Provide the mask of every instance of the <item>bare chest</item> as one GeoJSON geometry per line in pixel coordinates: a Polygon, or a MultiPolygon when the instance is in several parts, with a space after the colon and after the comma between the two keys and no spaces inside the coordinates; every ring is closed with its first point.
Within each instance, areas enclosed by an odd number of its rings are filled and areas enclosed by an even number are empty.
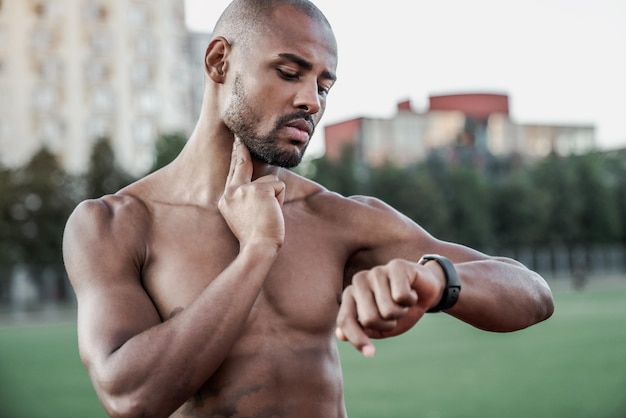
{"type": "MultiPolygon", "coordinates": [[[[342,288],[344,268],[348,255],[344,245],[337,238],[332,226],[308,212],[285,209],[286,238],[283,246],[259,293],[248,322],[258,324],[277,324],[306,332],[329,332],[334,326],[342,288]]],[[[187,214],[178,214],[174,217],[167,213],[157,215],[147,243],[148,254],[143,271],[143,283],[164,321],[177,312],[189,306],[220,274],[238,256],[239,244],[218,213],[204,213],[197,210],[189,210],[187,214]]],[[[240,284],[245,286],[245,278],[241,278],[240,284]]]]}

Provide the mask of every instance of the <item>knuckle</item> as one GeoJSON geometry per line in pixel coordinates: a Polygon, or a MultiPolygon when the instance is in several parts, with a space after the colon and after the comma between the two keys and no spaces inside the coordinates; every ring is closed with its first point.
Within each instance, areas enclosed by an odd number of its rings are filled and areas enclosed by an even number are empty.
{"type": "Polygon", "coordinates": [[[389,268],[395,270],[402,269],[406,267],[407,263],[407,261],[403,259],[397,258],[392,260],[388,263],[389,268]]]}
{"type": "Polygon", "coordinates": [[[386,273],[382,271],[378,271],[373,275],[372,280],[379,289],[383,289],[385,288],[387,284],[389,279],[387,274],[386,273]]]}
{"type": "Polygon", "coordinates": [[[354,321],[352,317],[350,316],[348,312],[344,311],[339,311],[341,312],[337,315],[336,322],[337,326],[338,326],[343,330],[349,330],[351,326],[351,324],[355,322],[354,321]]]}
{"type": "Polygon", "coordinates": [[[352,285],[355,287],[362,287],[366,284],[367,280],[367,273],[365,272],[358,272],[353,276],[352,281],[352,285]]]}
{"type": "Polygon", "coordinates": [[[400,305],[404,306],[409,305],[413,302],[413,298],[411,294],[404,293],[400,293],[392,296],[393,301],[399,305],[400,305]]]}
{"type": "Polygon", "coordinates": [[[376,266],[370,270],[373,277],[377,278],[386,277],[387,273],[386,274],[387,269],[386,266],[382,266],[378,265],[380,266],[376,266]]]}
{"type": "Polygon", "coordinates": [[[390,307],[384,307],[380,308],[380,313],[381,317],[385,320],[393,320],[397,319],[400,315],[400,314],[397,309],[392,308],[394,307],[388,306],[390,307]]]}
{"type": "Polygon", "coordinates": [[[359,323],[365,328],[377,328],[379,323],[379,318],[369,315],[364,315],[366,316],[359,317],[359,323]]]}

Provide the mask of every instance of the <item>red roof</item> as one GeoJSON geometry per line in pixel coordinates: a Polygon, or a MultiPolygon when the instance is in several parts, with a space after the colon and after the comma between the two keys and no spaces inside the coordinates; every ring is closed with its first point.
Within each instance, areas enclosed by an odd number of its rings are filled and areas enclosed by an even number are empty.
{"type": "Polygon", "coordinates": [[[458,94],[434,96],[430,96],[429,101],[429,111],[458,111],[462,112],[468,116],[481,120],[486,120],[490,115],[495,113],[509,115],[509,103],[508,96],[503,94],[475,93],[468,93],[466,94],[458,94]]]}

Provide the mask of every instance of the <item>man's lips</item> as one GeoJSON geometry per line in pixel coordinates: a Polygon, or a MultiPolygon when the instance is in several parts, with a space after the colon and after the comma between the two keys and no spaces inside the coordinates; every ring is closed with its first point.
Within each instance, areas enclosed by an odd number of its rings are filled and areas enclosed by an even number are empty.
{"type": "Polygon", "coordinates": [[[288,128],[293,128],[300,131],[305,132],[307,137],[306,140],[310,139],[311,136],[313,132],[313,128],[312,124],[308,122],[304,119],[296,119],[286,124],[287,129],[288,128]]]}

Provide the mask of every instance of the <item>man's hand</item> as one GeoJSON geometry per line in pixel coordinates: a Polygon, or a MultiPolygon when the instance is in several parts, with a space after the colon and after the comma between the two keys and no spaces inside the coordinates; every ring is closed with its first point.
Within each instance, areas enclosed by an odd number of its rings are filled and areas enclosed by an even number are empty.
{"type": "Polygon", "coordinates": [[[397,259],[383,266],[378,266],[372,269],[359,272],[353,276],[352,284],[344,290],[340,309],[338,314],[336,334],[339,339],[349,342],[366,357],[373,357],[375,350],[370,338],[385,338],[401,334],[411,328],[423,315],[427,310],[438,302],[445,285],[443,273],[435,263],[428,263],[429,267],[413,262],[397,259]]]}
{"type": "Polygon", "coordinates": [[[285,234],[284,220],[282,209],[285,193],[285,184],[274,175],[268,175],[252,181],[253,169],[251,157],[247,148],[239,139],[235,138],[231,160],[230,168],[227,178],[224,192],[218,203],[218,208],[233,233],[239,241],[241,247],[251,243],[266,243],[280,249],[283,243],[285,234]]]}

